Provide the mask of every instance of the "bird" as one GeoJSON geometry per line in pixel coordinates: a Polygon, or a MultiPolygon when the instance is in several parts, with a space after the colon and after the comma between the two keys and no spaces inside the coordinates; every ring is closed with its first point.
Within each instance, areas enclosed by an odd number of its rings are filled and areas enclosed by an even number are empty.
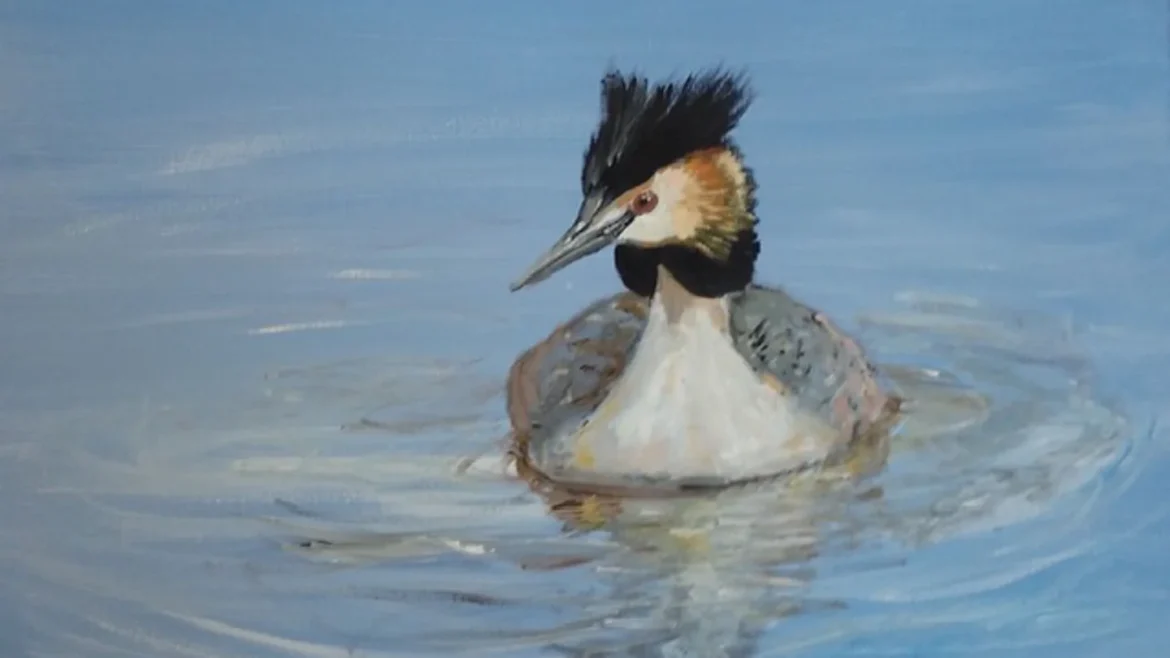
{"type": "MultiPolygon", "coordinates": [[[[756,96],[747,74],[718,66],[656,81],[638,73],[609,68],[601,79],[601,116],[585,150],[580,178],[582,198],[571,226],[509,288],[514,292],[545,280],[575,262],[612,246],[615,268],[625,290],[594,301],[518,356],[507,375],[506,399],[513,455],[528,475],[549,483],[605,491],[686,491],[775,478],[847,463],[861,445],[881,445],[900,415],[903,400],[888,388],[862,347],[820,311],[790,296],[783,288],[756,282],[755,271],[760,251],[755,178],[732,134],[756,96]]],[[[871,450],[883,463],[889,451],[871,450]]]]}

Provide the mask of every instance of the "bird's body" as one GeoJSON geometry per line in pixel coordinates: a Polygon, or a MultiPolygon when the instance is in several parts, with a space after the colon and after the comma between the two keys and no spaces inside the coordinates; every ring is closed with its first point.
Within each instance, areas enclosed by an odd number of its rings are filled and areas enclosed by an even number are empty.
{"type": "Polygon", "coordinates": [[[508,380],[509,416],[514,432],[523,437],[525,457],[532,466],[552,479],[568,482],[627,482],[631,476],[640,480],[712,483],[730,482],[795,471],[839,460],[854,441],[883,426],[894,400],[884,393],[858,345],[838,331],[826,318],[778,289],[754,286],[733,298],[685,310],[672,324],[667,306],[627,292],[598,300],[520,356],[514,364],[508,380]]]}
{"type": "Polygon", "coordinates": [[[618,242],[614,263],[629,291],[597,301],[520,356],[514,364],[508,381],[509,415],[524,461],[546,477],[559,482],[628,485],[635,481],[716,485],[798,471],[839,461],[860,438],[889,427],[899,401],[884,392],[862,350],[819,313],[778,290],[752,282],[758,245],[754,230],[754,182],[725,135],[746,106],[741,90],[715,74],[678,86],[649,89],[644,80],[607,77],[606,118],[590,146],[582,181],[586,195],[577,223],[517,287],[539,279],[610,242],[618,242]],[[701,121],[722,92],[732,100],[713,113],[725,126],[687,148],[686,124],[701,121]],[[665,125],[674,140],[667,146],[652,132],[638,149],[639,130],[650,131],[665,125]],[[605,177],[616,169],[636,184],[617,187],[605,177]]]}

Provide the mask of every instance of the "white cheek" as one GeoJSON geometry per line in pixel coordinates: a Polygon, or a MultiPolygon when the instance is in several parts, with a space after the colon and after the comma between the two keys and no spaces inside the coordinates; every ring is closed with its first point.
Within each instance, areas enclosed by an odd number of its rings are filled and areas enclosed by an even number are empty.
{"type": "Polygon", "coordinates": [[[660,244],[669,240],[675,236],[675,230],[669,214],[660,210],[662,206],[660,204],[659,209],[645,215],[637,217],[618,237],[619,242],[636,244],[651,245],[660,244]]]}

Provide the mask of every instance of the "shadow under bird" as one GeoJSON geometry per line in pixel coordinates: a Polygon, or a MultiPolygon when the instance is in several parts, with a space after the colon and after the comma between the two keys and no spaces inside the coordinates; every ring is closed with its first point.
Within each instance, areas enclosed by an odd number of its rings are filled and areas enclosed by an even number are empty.
{"type": "Polygon", "coordinates": [[[778,289],[753,282],[759,251],[754,180],[730,134],[753,100],[746,76],[714,69],[655,84],[638,75],[609,71],[602,81],[602,117],[585,153],[581,179],[583,197],[577,216],[564,234],[511,287],[513,291],[543,280],[572,263],[613,244],[617,272],[627,291],[594,302],[521,355],[512,366],[507,387],[514,452],[527,469],[554,483],[630,486],[637,483],[716,486],[846,464],[855,448],[886,434],[899,414],[900,398],[884,390],[862,349],[820,313],[778,289]]]}

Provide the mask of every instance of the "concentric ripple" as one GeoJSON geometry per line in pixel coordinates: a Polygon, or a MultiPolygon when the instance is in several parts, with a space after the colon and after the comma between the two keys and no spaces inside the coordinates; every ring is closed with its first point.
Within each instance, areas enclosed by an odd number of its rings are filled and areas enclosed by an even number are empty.
{"type": "MultiPolygon", "coordinates": [[[[103,453],[29,454],[28,464],[51,458],[64,476],[49,486],[39,480],[40,514],[74,519],[74,537],[49,536],[63,526],[15,511],[7,521],[27,530],[0,540],[13,587],[29,593],[21,623],[39,632],[26,648],[33,655],[350,656],[541,654],[551,647],[568,655],[742,656],[759,650],[765,632],[770,653],[813,647],[855,633],[892,631],[881,607],[928,599],[939,602],[937,623],[1003,616],[977,599],[1084,551],[1087,545],[1058,537],[1111,492],[1101,474],[1121,463],[1128,444],[1128,425],[1092,388],[1092,367],[1078,353],[1074,332],[1060,321],[916,295],[904,297],[897,311],[861,318],[861,333],[909,404],[885,472],[857,486],[806,480],[741,489],[701,498],[627,501],[611,521],[591,523],[587,502],[571,519],[550,512],[548,502],[505,473],[500,439],[505,429],[498,373],[484,373],[477,364],[378,359],[289,369],[267,375],[258,402],[238,409],[158,409],[145,404],[114,414],[26,420],[30,446],[38,433],[85,433],[87,428],[136,427],[103,453]],[[1017,527],[1028,536],[990,558],[941,567],[932,563],[932,547],[971,539],[977,554],[992,530],[1017,527]]],[[[1070,613],[1066,624],[1083,632],[1084,618],[1070,613]]]]}

